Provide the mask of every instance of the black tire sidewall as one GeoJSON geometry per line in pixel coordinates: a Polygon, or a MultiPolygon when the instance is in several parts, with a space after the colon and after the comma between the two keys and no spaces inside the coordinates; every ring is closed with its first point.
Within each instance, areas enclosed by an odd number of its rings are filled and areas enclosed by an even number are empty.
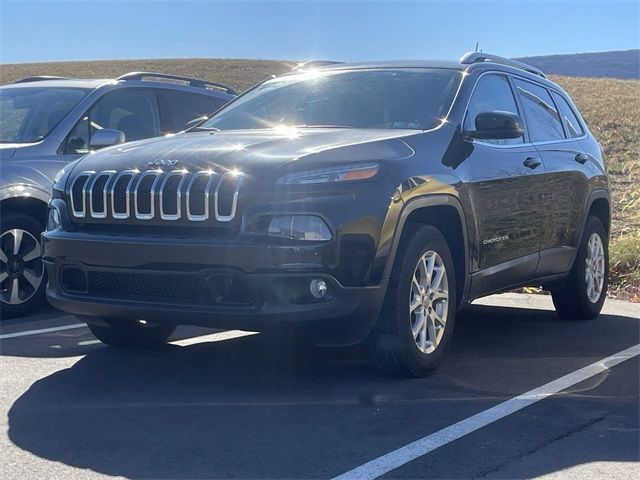
{"type": "MultiPolygon", "coordinates": [[[[43,274],[42,281],[38,289],[27,301],[17,305],[11,305],[0,302],[0,306],[2,317],[8,318],[24,316],[34,311],[46,302],[45,294],[47,279],[45,270],[43,274]]],[[[44,224],[36,219],[28,215],[15,212],[8,212],[2,216],[0,230],[0,235],[9,230],[17,228],[27,231],[36,238],[40,242],[40,237],[44,229],[44,224]]]]}
{"type": "Polygon", "coordinates": [[[393,272],[382,318],[380,320],[381,324],[388,323],[384,333],[393,337],[396,344],[392,347],[405,358],[404,364],[409,367],[411,375],[420,376],[437,367],[442,360],[450,343],[454,328],[456,308],[456,287],[454,263],[448,244],[438,229],[431,226],[411,227],[415,230],[408,233],[408,239],[402,243],[397,258],[398,263],[393,272]],[[441,257],[446,268],[449,294],[447,321],[444,335],[435,351],[429,354],[422,353],[416,344],[412,334],[409,312],[409,301],[411,284],[415,268],[421,256],[428,251],[434,251],[441,257]]]}

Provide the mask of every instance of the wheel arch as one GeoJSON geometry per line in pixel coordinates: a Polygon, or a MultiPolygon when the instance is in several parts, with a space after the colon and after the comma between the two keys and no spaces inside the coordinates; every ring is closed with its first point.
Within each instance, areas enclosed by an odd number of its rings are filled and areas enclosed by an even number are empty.
{"type": "Polygon", "coordinates": [[[608,236],[610,234],[611,222],[611,208],[609,194],[606,190],[598,190],[591,193],[588,200],[587,207],[583,216],[581,228],[581,234],[584,234],[584,230],[586,227],[587,220],[590,215],[596,216],[602,223],[608,236]]]}
{"type": "Polygon", "coordinates": [[[48,202],[40,198],[33,196],[18,196],[2,199],[0,202],[0,218],[12,212],[26,214],[32,217],[43,225],[45,225],[48,205],[48,202]]]}
{"type": "Polygon", "coordinates": [[[454,261],[456,278],[458,304],[466,298],[469,286],[469,253],[466,222],[463,209],[459,200],[452,195],[444,194],[437,194],[414,198],[404,206],[400,215],[387,264],[385,268],[385,279],[390,277],[401,240],[408,224],[417,224],[431,225],[439,229],[449,244],[454,261]]]}

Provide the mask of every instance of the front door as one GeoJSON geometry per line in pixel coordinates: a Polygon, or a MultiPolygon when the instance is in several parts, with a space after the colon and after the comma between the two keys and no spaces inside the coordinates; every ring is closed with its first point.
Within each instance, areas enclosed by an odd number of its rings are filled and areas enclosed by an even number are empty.
{"type": "MultiPolygon", "coordinates": [[[[542,198],[544,190],[545,168],[539,153],[530,143],[525,143],[525,135],[515,139],[485,140],[471,140],[467,142],[471,172],[471,180],[468,185],[476,224],[478,242],[472,282],[472,296],[480,295],[503,289],[534,277],[539,258],[542,217],[542,198]]],[[[464,123],[464,130],[475,130],[475,118],[480,112],[503,111],[522,115],[518,108],[509,78],[505,75],[492,73],[480,76],[470,100],[464,123]]]]}

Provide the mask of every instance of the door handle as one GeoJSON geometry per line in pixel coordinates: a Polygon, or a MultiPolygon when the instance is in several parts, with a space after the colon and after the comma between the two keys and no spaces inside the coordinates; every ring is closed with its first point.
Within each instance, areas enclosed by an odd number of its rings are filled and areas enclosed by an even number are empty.
{"type": "Polygon", "coordinates": [[[585,154],[581,153],[580,153],[575,156],[575,161],[581,164],[585,164],[589,159],[589,156],[585,154]]]}
{"type": "Polygon", "coordinates": [[[541,163],[542,163],[540,159],[535,157],[529,157],[524,160],[523,165],[531,169],[534,169],[541,165],[541,163]]]}

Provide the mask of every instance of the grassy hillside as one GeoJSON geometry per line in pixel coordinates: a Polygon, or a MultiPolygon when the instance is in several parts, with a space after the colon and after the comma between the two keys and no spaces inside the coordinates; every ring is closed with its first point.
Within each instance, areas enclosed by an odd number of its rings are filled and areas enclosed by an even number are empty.
{"type": "Polygon", "coordinates": [[[634,48],[633,50],[600,52],[573,54],[526,57],[517,59],[541,69],[548,74],[553,74],[584,77],[605,77],[623,79],[640,79],[640,50],[634,48]]]}
{"type": "Polygon", "coordinates": [[[640,80],[597,79],[569,77],[551,77],[571,95],[587,122],[591,131],[601,143],[604,149],[613,192],[613,221],[611,249],[611,261],[612,279],[616,288],[613,294],[635,299],[640,302],[640,94],[640,80]]]}
{"type": "MultiPolygon", "coordinates": [[[[554,76],[553,79],[569,92],[581,111],[592,131],[602,144],[605,151],[613,189],[613,222],[611,252],[612,278],[614,286],[611,295],[640,300],[640,80],[624,80],[554,76]]],[[[185,59],[162,60],[106,61],[50,63],[9,65],[0,65],[0,83],[6,83],[31,75],[52,75],[103,78],[114,78],[130,71],[156,71],[194,76],[225,83],[241,91],[273,74],[278,74],[289,70],[296,62],[272,61],[185,59]]]]}
{"type": "Polygon", "coordinates": [[[0,84],[8,83],[28,76],[39,75],[65,76],[80,78],[115,78],[129,72],[137,71],[160,72],[195,77],[227,84],[238,90],[242,91],[272,75],[285,72],[295,66],[296,62],[273,61],[268,60],[210,59],[163,59],[161,60],[141,60],[87,61],[0,65],[0,84]]]}

